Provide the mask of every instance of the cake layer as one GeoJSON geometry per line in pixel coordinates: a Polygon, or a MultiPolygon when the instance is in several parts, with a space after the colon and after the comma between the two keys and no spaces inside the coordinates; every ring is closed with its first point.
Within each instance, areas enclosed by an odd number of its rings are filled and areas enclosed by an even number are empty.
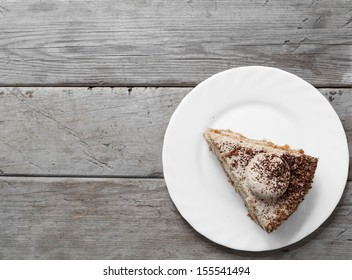
{"type": "Polygon", "coordinates": [[[314,175],[317,165],[318,159],[305,154],[303,150],[296,150],[292,149],[287,145],[283,146],[279,146],[267,140],[258,140],[250,139],[238,133],[233,132],[229,130],[209,129],[204,133],[204,137],[208,143],[210,148],[220,161],[223,168],[235,189],[241,195],[248,210],[249,216],[265,230],[269,233],[274,230],[292,215],[307,194],[312,185],[314,175]]]}

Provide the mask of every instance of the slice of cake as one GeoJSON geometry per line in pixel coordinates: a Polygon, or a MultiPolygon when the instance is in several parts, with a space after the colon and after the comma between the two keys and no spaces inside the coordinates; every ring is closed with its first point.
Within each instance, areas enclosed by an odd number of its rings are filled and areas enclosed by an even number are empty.
{"type": "Polygon", "coordinates": [[[312,185],[314,175],[319,159],[305,154],[303,150],[293,150],[287,145],[283,146],[279,146],[265,140],[255,140],[247,138],[240,134],[229,130],[207,129],[204,135],[205,140],[207,141],[212,152],[216,155],[235,190],[241,195],[248,210],[249,216],[268,233],[272,232],[288,218],[297,208],[302,201],[312,185]]]}

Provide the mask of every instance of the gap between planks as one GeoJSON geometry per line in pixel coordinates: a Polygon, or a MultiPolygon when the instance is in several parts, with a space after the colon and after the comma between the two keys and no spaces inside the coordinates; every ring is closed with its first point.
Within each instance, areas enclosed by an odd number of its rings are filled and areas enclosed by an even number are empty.
{"type": "MultiPolygon", "coordinates": [[[[189,83],[185,82],[176,83],[153,83],[147,84],[141,83],[143,84],[135,83],[107,83],[103,82],[101,83],[65,83],[55,84],[45,83],[47,84],[36,83],[22,84],[18,83],[14,84],[10,84],[0,83],[0,87],[19,88],[23,87],[28,88],[68,88],[66,87],[75,88],[93,88],[97,87],[102,88],[157,88],[161,87],[170,88],[184,88],[195,87],[200,83],[193,82],[189,83]]],[[[336,88],[341,88],[346,87],[350,87],[345,85],[340,86],[336,85],[336,88]]]]}
{"type": "Polygon", "coordinates": [[[149,180],[152,179],[158,180],[156,179],[164,180],[164,177],[152,176],[143,176],[115,175],[87,175],[73,174],[75,175],[67,174],[2,174],[4,175],[0,175],[0,178],[22,178],[20,177],[27,178],[60,178],[65,179],[65,178],[86,179],[134,179],[138,180],[145,179],[149,180]]]}
{"type": "MultiPolygon", "coordinates": [[[[147,177],[149,176],[131,176],[125,175],[127,176],[119,175],[100,175],[102,176],[96,175],[85,175],[55,174],[3,174],[5,175],[0,175],[0,181],[2,177],[3,178],[36,178],[43,179],[47,178],[62,179],[67,179],[71,178],[78,179],[114,179],[145,180],[165,180],[164,176],[159,177],[155,176],[147,177]]],[[[352,183],[352,180],[348,179],[346,182],[346,187],[345,185],[346,188],[348,184],[352,183]]]]}
{"type": "MultiPolygon", "coordinates": [[[[0,87],[17,88],[23,87],[28,88],[64,88],[68,87],[75,88],[97,88],[95,87],[104,88],[157,88],[161,87],[168,88],[185,88],[196,87],[199,83],[195,82],[189,83],[181,82],[183,83],[153,83],[149,84],[127,83],[108,83],[102,82],[104,83],[90,83],[92,84],[84,83],[75,83],[45,84],[34,83],[30,84],[6,84],[0,83],[0,87]]],[[[341,84],[312,84],[315,88],[320,89],[347,89],[352,88],[352,83],[351,85],[341,84]]],[[[210,78],[211,76],[207,77],[210,78]]]]}

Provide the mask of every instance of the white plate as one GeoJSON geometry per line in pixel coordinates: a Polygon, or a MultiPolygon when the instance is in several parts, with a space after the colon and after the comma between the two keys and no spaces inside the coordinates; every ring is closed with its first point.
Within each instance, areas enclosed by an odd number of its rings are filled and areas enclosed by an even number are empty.
{"type": "Polygon", "coordinates": [[[194,229],[212,241],[230,248],[251,251],[271,250],[286,246],[298,241],[316,230],[331,214],[341,198],[347,179],[349,159],[348,147],[345,133],[340,120],[328,101],[311,85],[295,75],[275,68],[253,66],[236,68],[216,74],[198,85],[184,98],[172,116],[164,138],[163,155],[163,170],[169,193],[178,210],[194,229]],[[216,158],[209,150],[202,135],[207,127],[229,129],[259,140],[265,138],[279,145],[289,144],[292,148],[302,148],[306,153],[319,158],[313,186],[296,212],[273,233],[267,234],[247,216],[247,211],[239,195],[234,191],[216,158]]]}

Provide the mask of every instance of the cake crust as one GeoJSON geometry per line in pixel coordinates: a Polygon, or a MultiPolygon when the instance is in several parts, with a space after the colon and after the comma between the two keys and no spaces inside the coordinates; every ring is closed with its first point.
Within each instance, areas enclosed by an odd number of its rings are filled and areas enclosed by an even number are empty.
{"type": "Polygon", "coordinates": [[[249,139],[241,134],[229,130],[211,129],[207,129],[203,135],[208,144],[211,151],[216,155],[235,190],[241,195],[248,210],[248,216],[269,233],[275,230],[294,213],[312,186],[314,175],[318,162],[317,158],[307,155],[300,149],[291,149],[289,145],[280,146],[266,140],[261,140],[249,139]]]}

